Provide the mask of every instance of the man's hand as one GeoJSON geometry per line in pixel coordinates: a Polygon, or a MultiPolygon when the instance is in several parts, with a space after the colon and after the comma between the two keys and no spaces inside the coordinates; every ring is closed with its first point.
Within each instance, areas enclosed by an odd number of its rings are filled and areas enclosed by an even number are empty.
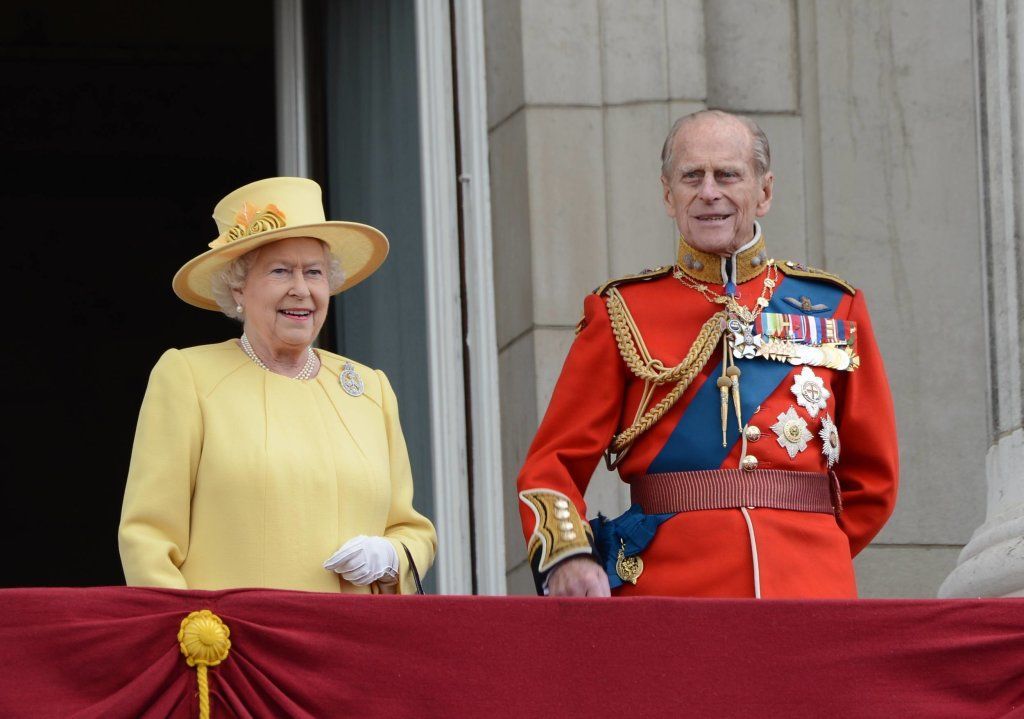
{"type": "Polygon", "coordinates": [[[610,597],[609,583],[605,571],[592,559],[584,557],[578,557],[562,561],[551,573],[548,583],[549,596],[574,597],[610,597]]]}

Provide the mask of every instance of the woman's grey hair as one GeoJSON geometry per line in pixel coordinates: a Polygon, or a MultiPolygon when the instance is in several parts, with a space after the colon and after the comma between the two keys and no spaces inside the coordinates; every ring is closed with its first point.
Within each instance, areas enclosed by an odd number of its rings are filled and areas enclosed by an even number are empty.
{"type": "MultiPolygon", "coordinates": [[[[262,247],[247,252],[234,260],[211,278],[211,292],[221,311],[230,318],[242,320],[244,316],[236,310],[237,304],[231,291],[244,288],[247,275],[262,247]]],[[[321,241],[327,264],[327,277],[329,288],[332,294],[343,285],[346,277],[338,257],[331,253],[327,244],[321,241]]]]}
{"type": "Polygon", "coordinates": [[[770,170],[770,149],[767,136],[755,121],[742,115],[735,115],[718,110],[703,110],[680,117],[676,120],[668,134],[661,152],[662,174],[666,179],[670,179],[673,169],[673,149],[675,137],[681,128],[705,116],[712,116],[724,119],[734,119],[747,128],[751,135],[752,141],[752,163],[758,177],[762,177],[770,170]]]}

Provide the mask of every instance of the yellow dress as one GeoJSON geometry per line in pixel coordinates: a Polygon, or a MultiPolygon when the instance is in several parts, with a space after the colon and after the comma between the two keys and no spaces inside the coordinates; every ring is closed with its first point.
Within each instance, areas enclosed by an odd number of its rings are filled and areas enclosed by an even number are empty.
{"type": "Polygon", "coordinates": [[[140,413],[121,515],[118,544],[128,585],[199,589],[258,587],[329,592],[370,593],[372,588],[352,585],[321,566],[346,540],[360,534],[383,536],[394,544],[400,564],[399,592],[413,593],[414,584],[403,546],[408,547],[421,574],[432,564],[437,538],[431,522],[414,510],[411,472],[394,393],[383,373],[353,362],[366,387],[361,397],[348,396],[338,381],[345,359],[317,349],[322,365],[316,379],[297,381],[258,368],[233,341],[166,352],[153,369],[140,413]]]}

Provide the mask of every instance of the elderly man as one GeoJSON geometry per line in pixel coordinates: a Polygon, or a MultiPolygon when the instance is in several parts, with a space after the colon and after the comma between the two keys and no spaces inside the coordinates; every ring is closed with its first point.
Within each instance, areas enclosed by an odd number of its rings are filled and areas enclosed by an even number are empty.
{"type": "Polygon", "coordinates": [[[676,121],[662,149],[663,201],[680,234],[676,264],[609,282],[587,297],[577,335],[518,479],[521,516],[538,591],[558,596],[657,595],[716,597],[856,597],[852,558],[880,531],[895,503],[898,469],[896,430],[890,392],[862,293],[832,274],[771,257],[757,219],[768,213],[774,193],[767,137],[752,120],[717,111],[702,111],[676,121]],[[587,524],[583,495],[601,455],[631,487],[632,507],[614,521],[601,516],[587,524]]]}

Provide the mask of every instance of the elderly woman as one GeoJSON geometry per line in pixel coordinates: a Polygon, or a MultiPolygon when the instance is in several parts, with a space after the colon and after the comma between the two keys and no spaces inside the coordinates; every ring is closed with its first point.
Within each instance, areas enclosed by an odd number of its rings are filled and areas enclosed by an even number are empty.
{"type": "Polygon", "coordinates": [[[383,373],[311,346],[325,320],[331,296],[365,279],[385,260],[388,240],[376,229],[357,223],[325,221],[319,185],[301,178],[274,178],[252,183],[226,196],[213,211],[220,233],[206,252],[187,263],[175,276],[172,287],[183,301],[242,320],[242,336],[219,344],[166,351],[153,369],[139,418],[120,522],[119,547],[128,585],[205,589],[257,587],[351,593],[416,592],[418,575],[431,565],[437,543],[433,525],[413,508],[413,483],[394,393],[383,373]]]}

